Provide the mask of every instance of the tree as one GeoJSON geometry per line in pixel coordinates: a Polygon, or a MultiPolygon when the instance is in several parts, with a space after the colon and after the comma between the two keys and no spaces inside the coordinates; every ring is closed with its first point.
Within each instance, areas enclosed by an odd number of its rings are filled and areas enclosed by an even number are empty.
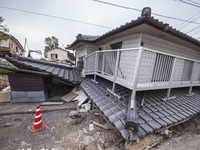
{"type": "Polygon", "coordinates": [[[59,44],[58,43],[58,39],[54,36],[49,37],[45,38],[45,44],[46,44],[45,48],[44,52],[45,50],[44,55],[46,58],[47,56],[47,51],[55,48],[58,48],[59,44]]]}
{"type": "Polygon", "coordinates": [[[0,16],[0,43],[4,40],[8,40],[9,36],[7,33],[9,32],[9,30],[6,25],[4,25],[2,24],[5,19],[0,16]]]}

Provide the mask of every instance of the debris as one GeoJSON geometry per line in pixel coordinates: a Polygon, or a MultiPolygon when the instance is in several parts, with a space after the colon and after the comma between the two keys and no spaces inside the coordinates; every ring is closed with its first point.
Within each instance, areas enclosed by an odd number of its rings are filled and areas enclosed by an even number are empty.
{"type": "Polygon", "coordinates": [[[14,121],[20,121],[22,120],[18,117],[19,118],[15,118],[14,121]]]}
{"type": "Polygon", "coordinates": [[[94,131],[94,124],[91,122],[89,125],[89,131],[94,131]]]}
{"type": "Polygon", "coordinates": [[[10,86],[5,87],[7,88],[2,89],[2,91],[7,91],[11,90],[10,86]]]}
{"type": "Polygon", "coordinates": [[[88,110],[86,109],[79,109],[79,112],[88,112],[88,110]]]}
{"type": "Polygon", "coordinates": [[[67,102],[71,102],[72,100],[78,96],[78,94],[73,92],[71,92],[69,93],[64,96],[59,99],[61,99],[67,102]]]}
{"type": "Polygon", "coordinates": [[[168,130],[164,130],[166,131],[164,133],[167,138],[171,138],[172,134],[172,131],[168,130]]]}
{"type": "Polygon", "coordinates": [[[94,121],[92,121],[93,124],[107,130],[112,129],[112,128],[108,126],[110,125],[107,124],[103,125],[94,121]]]}
{"type": "Polygon", "coordinates": [[[97,146],[97,150],[103,150],[103,149],[99,143],[97,143],[96,146],[97,146]]]}
{"type": "Polygon", "coordinates": [[[88,96],[81,90],[79,91],[78,92],[79,96],[78,97],[78,102],[79,100],[78,106],[82,105],[88,98],[88,96]]]}
{"type": "Polygon", "coordinates": [[[73,119],[81,117],[80,116],[80,114],[76,111],[71,111],[69,115],[71,119],[72,118],[73,119]]]}
{"type": "Polygon", "coordinates": [[[85,113],[80,115],[78,116],[80,117],[74,118],[71,119],[75,119],[70,123],[73,125],[79,124],[85,119],[87,115],[85,113]]]}
{"type": "Polygon", "coordinates": [[[100,135],[100,131],[95,132],[99,135],[100,135]]]}
{"type": "Polygon", "coordinates": [[[138,143],[134,141],[127,141],[125,142],[125,146],[127,150],[136,149],[149,149],[159,144],[163,141],[163,136],[158,134],[150,134],[144,137],[145,138],[140,139],[138,143]]]}
{"type": "Polygon", "coordinates": [[[0,102],[10,102],[11,100],[11,90],[5,88],[5,90],[0,91],[0,102]]]}
{"type": "Polygon", "coordinates": [[[39,105],[43,106],[54,105],[63,105],[65,103],[63,102],[44,102],[39,105]]]}
{"type": "Polygon", "coordinates": [[[97,142],[92,142],[88,143],[88,144],[85,150],[97,150],[96,143],[97,142]]]}
{"type": "Polygon", "coordinates": [[[89,111],[91,109],[91,105],[89,101],[88,103],[84,104],[81,105],[83,109],[85,109],[89,111]]]}
{"type": "Polygon", "coordinates": [[[3,126],[5,127],[9,127],[13,125],[14,124],[8,123],[3,126]]]}
{"type": "Polygon", "coordinates": [[[87,146],[85,143],[82,143],[80,149],[81,150],[85,150],[87,146]]]}
{"type": "Polygon", "coordinates": [[[84,127],[83,129],[83,133],[89,134],[88,133],[88,132],[84,127]]]}

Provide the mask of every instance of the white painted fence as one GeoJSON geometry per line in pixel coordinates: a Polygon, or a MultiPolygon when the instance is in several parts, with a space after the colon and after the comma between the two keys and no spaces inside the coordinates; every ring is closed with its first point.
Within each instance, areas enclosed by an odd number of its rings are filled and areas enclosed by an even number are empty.
{"type": "Polygon", "coordinates": [[[137,91],[143,90],[162,89],[182,87],[200,86],[200,61],[169,54],[146,48],[142,47],[126,49],[113,50],[109,50],[97,51],[93,53],[86,57],[85,68],[85,74],[87,75],[91,74],[98,75],[111,81],[114,83],[113,85],[114,87],[116,83],[126,87],[133,90],[134,88],[134,83],[136,83],[136,87],[135,87],[137,91]],[[141,52],[141,57],[138,56],[141,52]]]}

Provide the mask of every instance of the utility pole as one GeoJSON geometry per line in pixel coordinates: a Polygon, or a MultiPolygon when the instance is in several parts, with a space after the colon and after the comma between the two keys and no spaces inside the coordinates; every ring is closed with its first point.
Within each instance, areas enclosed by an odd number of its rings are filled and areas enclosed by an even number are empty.
{"type": "Polygon", "coordinates": [[[25,52],[26,50],[27,38],[25,38],[24,49],[25,52]]]}

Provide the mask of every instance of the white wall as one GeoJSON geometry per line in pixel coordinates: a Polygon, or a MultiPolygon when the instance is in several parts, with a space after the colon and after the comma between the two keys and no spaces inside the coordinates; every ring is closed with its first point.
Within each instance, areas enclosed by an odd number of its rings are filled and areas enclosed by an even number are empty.
{"type": "Polygon", "coordinates": [[[9,38],[7,41],[3,40],[0,42],[0,47],[7,47],[8,49],[10,40],[9,38]]]}
{"type": "Polygon", "coordinates": [[[146,34],[142,34],[142,42],[144,43],[144,47],[156,50],[163,52],[169,53],[171,54],[180,56],[192,59],[199,60],[200,60],[200,52],[183,46],[167,41],[166,40],[151,36],[146,34]]]}
{"type": "Polygon", "coordinates": [[[60,60],[65,60],[65,59],[69,60],[68,53],[67,51],[59,49],[54,49],[47,52],[47,59],[49,60],[53,60],[51,58],[51,54],[57,54],[57,59],[60,60]]]}
{"type": "Polygon", "coordinates": [[[130,48],[134,48],[139,46],[140,42],[140,34],[135,34],[133,35],[127,36],[120,38],[119,38],[115,40],[110,41],[107,43],[101,46],[101,47],[103,50],[107,50],[111,49],[110,45],[108,44],[112,44],[117,43],[122,41],[122,49],[130,48]]]}

